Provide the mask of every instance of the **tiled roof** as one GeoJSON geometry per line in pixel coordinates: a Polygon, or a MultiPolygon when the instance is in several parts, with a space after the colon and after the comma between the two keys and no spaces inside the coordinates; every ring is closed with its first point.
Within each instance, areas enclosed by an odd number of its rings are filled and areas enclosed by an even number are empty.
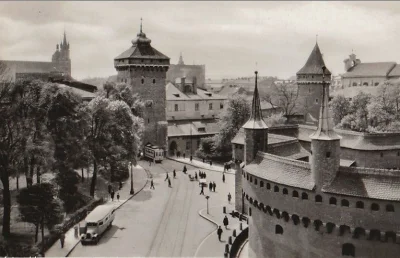
{"type": "Polygon", "coordinates": [[[227,98],[218,94],[211,92],[210,92],[197,88],[197,94],[186,94],[182,92],[175,86],[171,83],[166,84],[166,97],[167,101],[170,100],[226,100],[227,98]]]}
{"type": "Polygon", "coordinates": [[[384,77],[388,76],[388,75],[396,65],[396,63],[394,62],[376,62],[372,63],[362,63],[358,64],[349,70],[349,71],[342,75],[343,78],[362,77],[384,77]]]}
{"type": "MultiPolygon", "coordinates": [[[[268,144],[274,144],[286,142],[291,141],[297,141],[297,139],[293,137],[281,135],[276,134],[268,133],[268,144]]],[[[245,135],[244,132],[244,128],[240,128],[238,132],[232,140],[231,143],[244,145],[244,139],[245,135]]]]}
{"type": "Polygon", "coordinates": [[[335,179],[330,185],[323,188],[322,191],[330,193],[335,193],[344,195],[361,197],[385,200],[400,201],[400,171],[393,171],[381,169],[349,168],[341,167],[335,179]]]}
{"type": "Polygon", "coordinates": [[[182,123],[169,123],[168,126],[168,137],[185,136],[190,136],[209,135],[219,133],[219,128],[216,122],[186,122],[182,123]],[[198,128],[205,128],[205,130],[200,132],[199,132],[198,128]]]}
{"type": "Polygon", "coordinates": [[[299,161],[273,155],[265,153],[258,152],[255,160],[248,165],[244,167],[244,171],[269,181],[281,184],[304,189],[311,190],[314,188],[315,184],[312,178],[311,173],[310,166],[308,162],[299,161]]]}
{"type": "Polygon", "coordinates": [[[389,74],[389,77],[399,77],[400,75],[400,65],[398,64],[396,64],[396,65],[391,71],[389,74]]]}
{"type": "MultiPolygon", "coordinates": [[[[326,65],[325,64],[320,50],[318,44],[316,44],[309,57],[306,63],[297,73],[298,74],[305,74],[322,75],[323,73],[322,67],[326,65]]],[[[325,75],[330,75],[331,73],[327,68],[325,71],[325,75]]]]}

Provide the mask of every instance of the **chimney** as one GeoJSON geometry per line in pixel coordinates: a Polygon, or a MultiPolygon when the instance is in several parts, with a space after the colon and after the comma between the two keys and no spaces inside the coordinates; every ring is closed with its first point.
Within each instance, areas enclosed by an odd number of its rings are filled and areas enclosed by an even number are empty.
{"type": "Polygon", "coordinates": [[[197,94],[197,80],[196,76],[193,76],[193,93],[196,94],[197,94]]]}
{"type": "Polygon", "coordinates": [[[181,92],[185,93],[184,92],[185,86],[185,81],[186,77],[182,77],[181,80],[181,92]]]}

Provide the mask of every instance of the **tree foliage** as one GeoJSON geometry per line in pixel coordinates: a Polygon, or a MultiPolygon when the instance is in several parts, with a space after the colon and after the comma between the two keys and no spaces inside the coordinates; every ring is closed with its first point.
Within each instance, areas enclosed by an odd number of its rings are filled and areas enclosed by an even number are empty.
{"type": "Polygon", "coordinates": [[[331,100],[330,105],[334,122],[335,125],[340,123],[344,117],[350,113],[350,101],[342,95],[337,95],[331,100]]]}
{"type": "Polygon", "coordinates": [[[264,95],[263,100],[269,102],[273,107],[277,107],[281,108],[285,117],[289,117],[296,114],[297,112],[298,89],[297,84],[281,84],[279,85],[275,85],[274,89],[264,95]]]}

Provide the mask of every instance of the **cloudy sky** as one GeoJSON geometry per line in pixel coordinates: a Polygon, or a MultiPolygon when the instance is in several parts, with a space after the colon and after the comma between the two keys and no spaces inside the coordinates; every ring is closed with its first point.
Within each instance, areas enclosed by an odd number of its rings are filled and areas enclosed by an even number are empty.
{"type": "Polygon", "coordinates": [[[252,75],[257,63],[257,68],[261,76],[268,75],[287,78],[295,74],[304,64],[314,46],[318,33],[318,42],[328,68],[335,74],[342,73],[344,69],[343,61],[353,49],[362,62],[389,61],[400,62],[399,42],[400,2],[192,2],[75,2],[0,2],[0,59],[15,60],[50,61],[56,45],[62,39],[64,27],[71,45],[72,75],[77,79],[99,76],[103,77],[116,74],[113,64],[113,58],[129,48],[139,29],[141,16],[143,19],[143,30],[152,41],[152,46],[171,58],[171,63],[177,63],[180,51],[182,53],[186,64],[206,64],[206,78],[218,79],[252,75]]]}

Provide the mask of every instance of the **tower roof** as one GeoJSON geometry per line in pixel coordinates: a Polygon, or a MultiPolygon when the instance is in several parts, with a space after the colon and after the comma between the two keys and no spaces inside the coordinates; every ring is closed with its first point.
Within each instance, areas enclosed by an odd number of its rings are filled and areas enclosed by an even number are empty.
{"type": "Polygon", "coordinates": [[[259,72],[255,71],[255,87],[253,95],[252,106],[251,115],[249,119],[242,127],[248,129],[267,129],[268,127],[264,121],[262,117],[261,109],[260,104],[260,100],[257,85],[258,73],[259,72]]]}
{"type": "MultiPolygon", "coordinates": [[[[323,73],[322,67],[326,67],[321,53],[317,42],[309,57],[306,63],[297,73],[298,74],[307,74],[318,75],[322,75],[323,73]]],[[[326,68],[325,71],[325,75],[331,75],[331,72],[326,68]]]]}
{"type": "Polygon", "coordinates": [[[184,65],[183,56],[182,58],[182,53],[181,51],[178,63],[178,65],[184,65]]]}
{"type": "Polygon", "coordinates": [[[330,115],[328,103],[329,99],[329,84],[325,83],[325,75],[326,67],[323,66],[321,69],[323,72],[323,93],[321,106],[320,111],[319,120],[319,124],[317,129],[314,133],[309,136],[313,140],[340,140],[341,138],[333,129],[333,124],[332,119],[330,115]]]}

